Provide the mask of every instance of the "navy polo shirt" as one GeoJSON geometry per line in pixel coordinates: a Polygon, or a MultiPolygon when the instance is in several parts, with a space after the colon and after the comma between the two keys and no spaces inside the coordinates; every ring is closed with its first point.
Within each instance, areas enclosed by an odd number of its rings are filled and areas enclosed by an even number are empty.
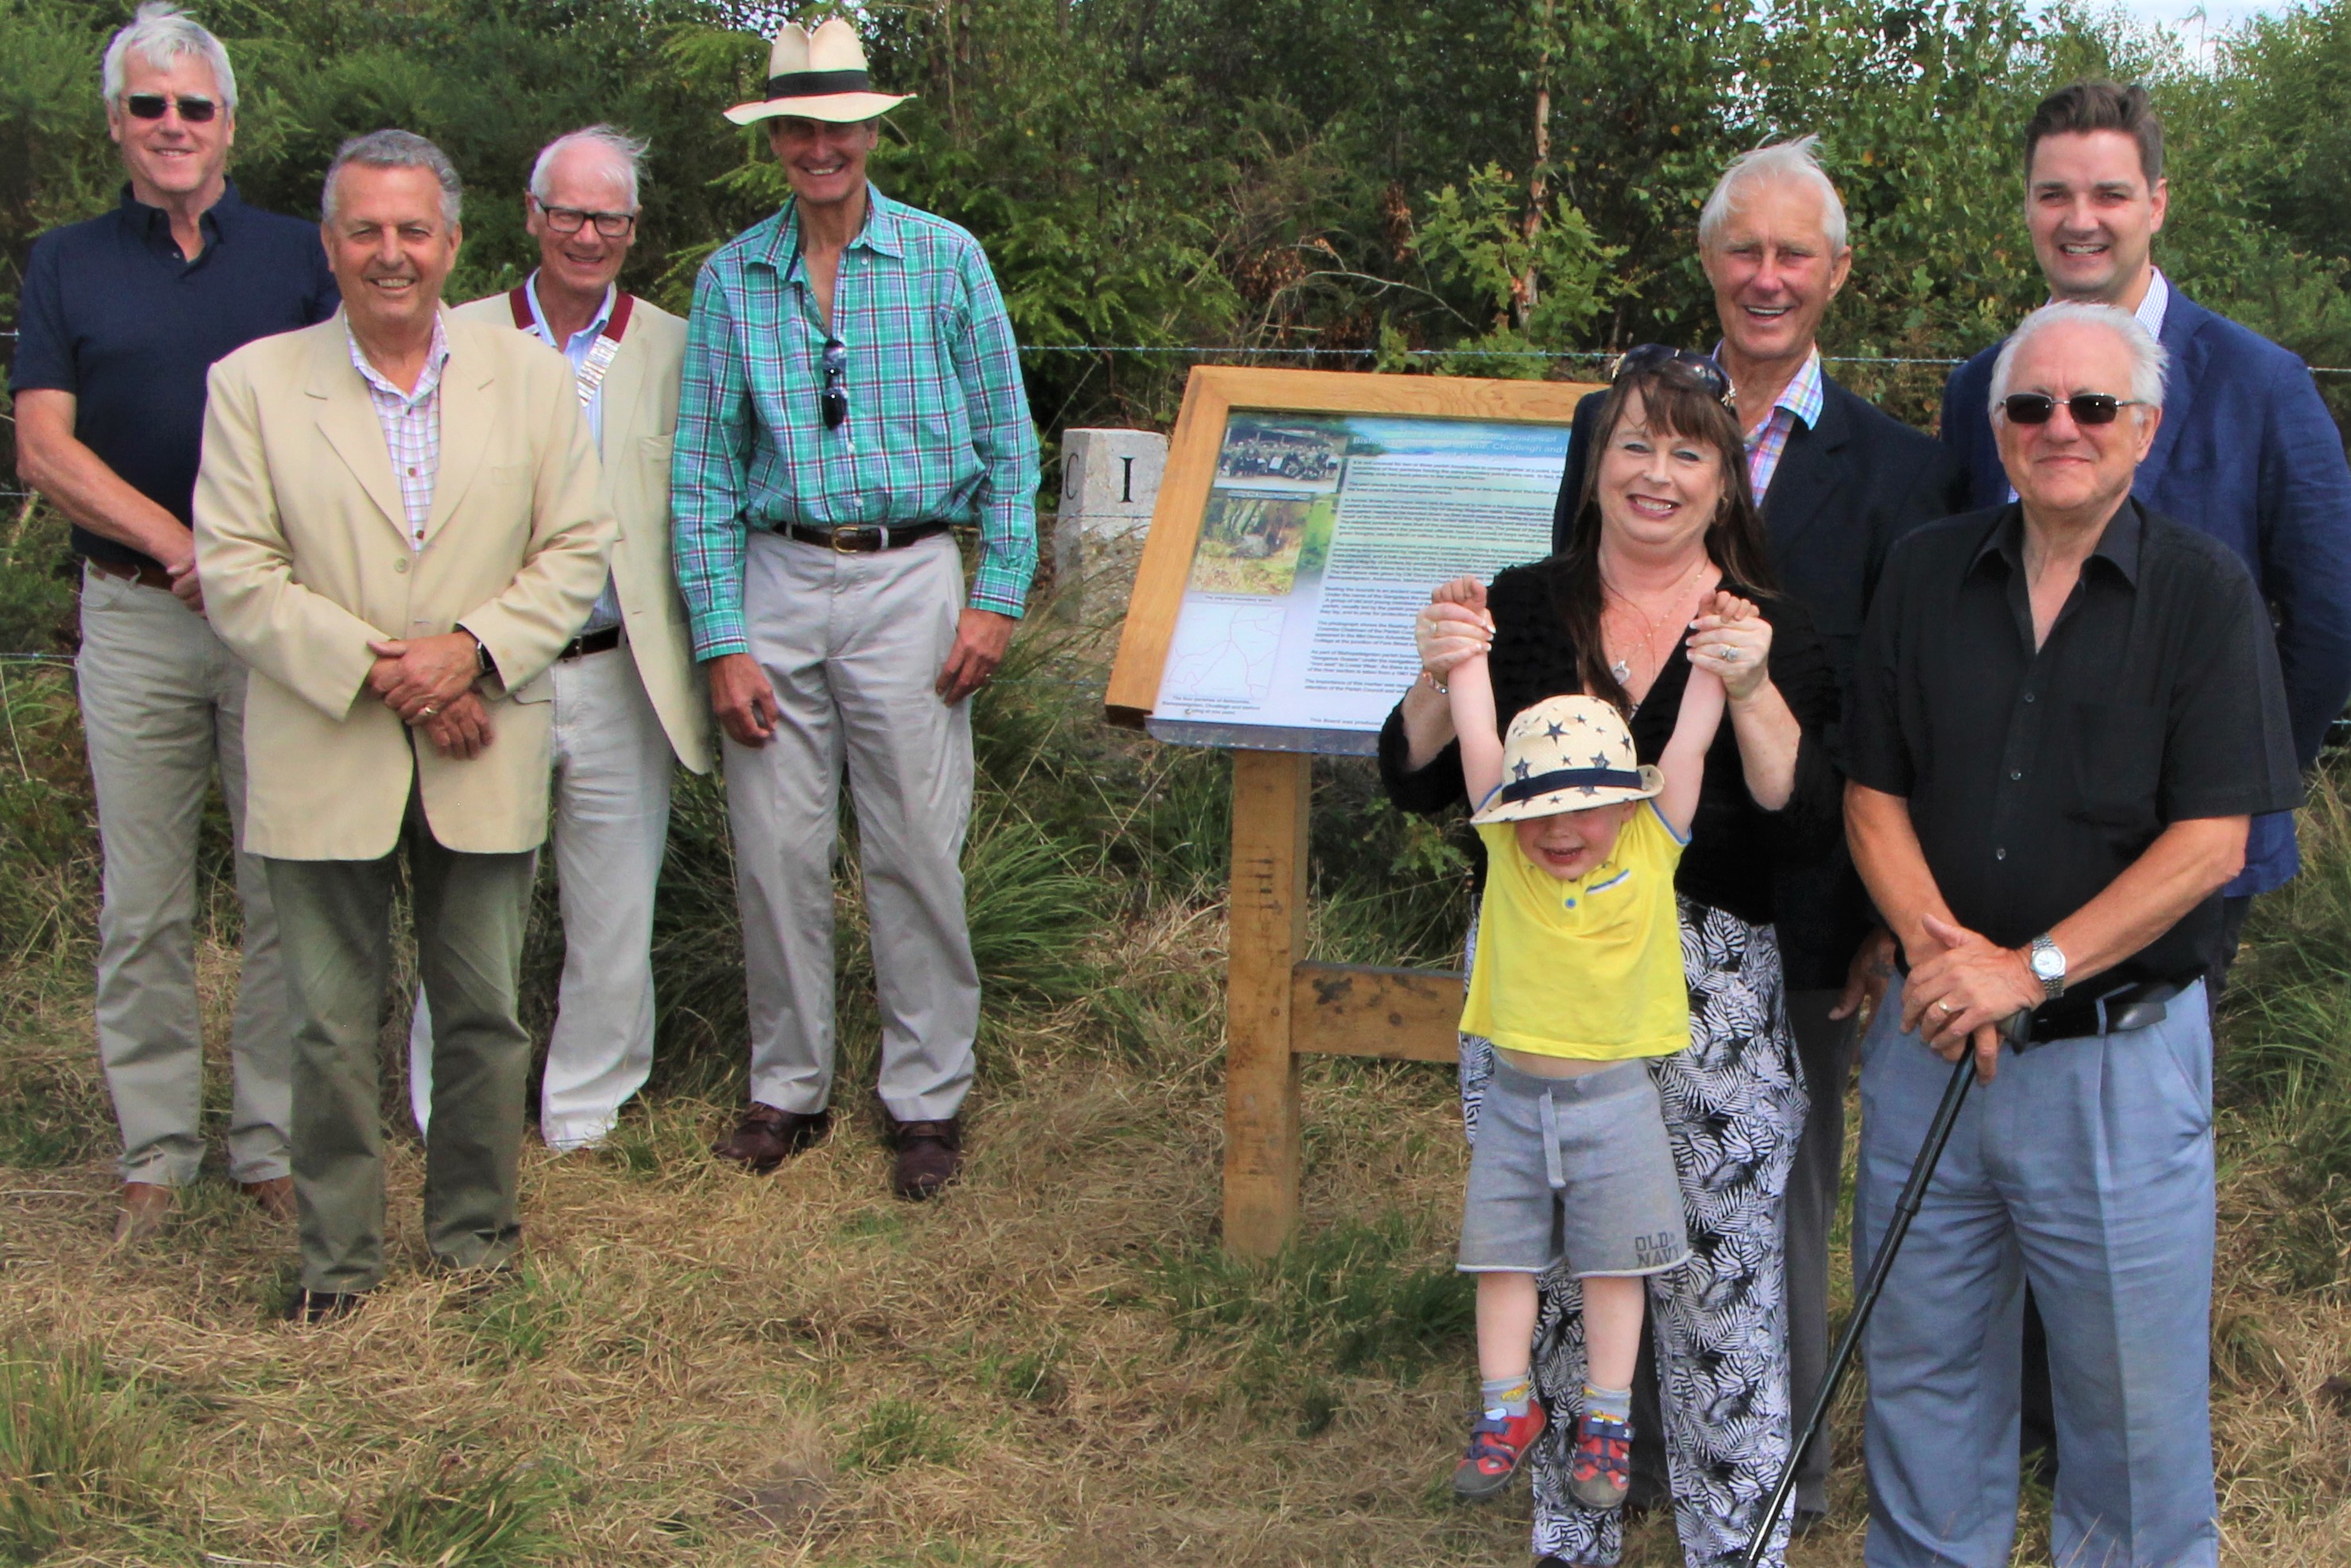
{"type": "MultiPolygon", "coordinates": [[[[340,300],[316,225],[246,206],[232,183],[200,220],[205,245],[193,263],[183,258],[165,213],[135,201],[127,185],[116,211],[41,235],[31,249],[21,293],[12,391],[57,390],[78,398],[75,434],[121,478],[189,525],[200,454],[208,370],[214,362],[254,340],[312,325],[333,314],[340,300]]],[[[76,551],[100,561],[136,566],[148,557],[76,526],[71,538],[76,551]]]]}

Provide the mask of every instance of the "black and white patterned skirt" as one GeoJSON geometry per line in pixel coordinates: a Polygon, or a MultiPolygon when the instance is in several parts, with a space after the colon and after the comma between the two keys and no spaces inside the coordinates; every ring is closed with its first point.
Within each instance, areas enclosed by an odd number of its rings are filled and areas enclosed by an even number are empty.
{"type": "MultiPolygon", "coordinates": [[[[1678,1172],[1691,1255],[1683,1266],[1651,1279],[1647,1320],[1656,1354],[1677,1528],[1691,1568],[1735,1562],[1787,1456],[1791,1435],[1782,1206],[1808,1106],[1784,1006],[1782,970],[1773,931],[1683,898],[1681,936],[1693,1030],[1688,1049],[1650,1061],[1678,1172]]],[[[1568,1493],[1568,1457],[1585,1377],[1580,1285],[1562,1269],[1542,1278],[1533,1366],[1536,1389],[1553,1421],[1528,1459],[1534,1506],[1533,1552],[1574,1564],[1614,1564],[1621,1555],[1623,1511],[1593,1511],[1568,1493]]],[[[1466,1128],[1472,1143],[1495,1049],[1482,1037],[1462,1035],[1460,1077],[1466,1128]]],[[[1783,1518],[1767,1563],[1782,1563],[1788,1525],[1783,1518]]]]}

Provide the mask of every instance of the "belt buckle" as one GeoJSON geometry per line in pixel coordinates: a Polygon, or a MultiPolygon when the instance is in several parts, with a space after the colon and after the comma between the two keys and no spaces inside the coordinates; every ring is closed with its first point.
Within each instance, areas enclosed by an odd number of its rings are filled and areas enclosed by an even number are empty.
{"type": "Polygon", "coordinates": [[[857,553],[855,543],[844,542],[867,530],[862,526],[834,526],[830,530],[831,547],[835,553],[857,553]]]}

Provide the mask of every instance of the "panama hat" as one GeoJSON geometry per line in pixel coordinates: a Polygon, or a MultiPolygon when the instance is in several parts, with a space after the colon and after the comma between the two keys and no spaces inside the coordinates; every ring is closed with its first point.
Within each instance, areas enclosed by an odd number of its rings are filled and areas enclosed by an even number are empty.
{"type": "Polygon", "coordinates": [[[1504,741],[1504,780],[1471,819],[1473,823],[1512,821],[1655,797],[1662,789],[1663,777],[1656,766],[1638,764],[1633,740],[1623,717],[1607,703],[1583,695],[1550,697],[1525,709],[1513,719],[1504,741]]]}
{"type": "Polygon", "coordinates": [[[737,105],[725,111],[726,118],[738,126],[785,115],[836,123],[862,122],[884,113],[915,95],[893,95],[872,91],[867,58],[854,28],[845,20],[835,16],[809,30],[798,24],[785,24],[776,35],[771,50],[765,99],[737,105]]]}

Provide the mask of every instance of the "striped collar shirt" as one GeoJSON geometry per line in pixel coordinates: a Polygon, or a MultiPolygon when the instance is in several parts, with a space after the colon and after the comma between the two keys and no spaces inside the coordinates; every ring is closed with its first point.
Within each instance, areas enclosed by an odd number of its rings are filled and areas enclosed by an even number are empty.
{"type": "Polygon", "coordinates": [[[436,312],[432,340],[423,368],[413,390],[404,392],[382,376],[369,361],[345,323],[351,362],[362,378],[384,436],[403,506],[412,551],[422,550],[433,506],[441,446],[439,391],[449,351],[444,325],[436,312]]]}
{"type": "Polygon", "coordinates": [[[696,659],[749,651],[741,601],[747,533],[795,524],[820,528],[898,527],[926,521],[977,524],[981,548],[968,598],[969,606],[1018,617],[1035,570],[1039,450],[1005,303],[981,246],[967,231],[937,216],[889,200],[868,185],[868,218],[838,263],[831,333],[846,350],[847,420],[829,430],[820,416],[821,358],[828,338],[802,262],[796,202],[717,250],[700,270],[691,313],[673,464],[674,560],[696,659]]]}
{"type": "Polygon", "coordinates": [[[1759,506],[1762,503],[1795,427],[1800,423],[1808,430],[1816,424],[1824,405],[1825,392],[1821,358],[1816,348],[1780,395],[1762,424],[1747,440],[1749,471],[1753,497],[1759,506]]]}
{"type": "MultiPolygon", "coordinates": [[[[609,285],[602,303],[588,324],[566,341],[558,341],[541,306],[537,287],[540,274],[535,269],[525,285],[525,296],[532,320],[528,330],[544,343],[564,354],[577,379],[608,325],[618,302],[617,286],[609,285]]],[[[580,631],[583,635],[605,632],[621,625],[624,619],[615,579],[608,573],[608,579],[580,631]]],[[[592,438],[602,454],[602,384],[599,382],[585,407],[592,438]]]]}

